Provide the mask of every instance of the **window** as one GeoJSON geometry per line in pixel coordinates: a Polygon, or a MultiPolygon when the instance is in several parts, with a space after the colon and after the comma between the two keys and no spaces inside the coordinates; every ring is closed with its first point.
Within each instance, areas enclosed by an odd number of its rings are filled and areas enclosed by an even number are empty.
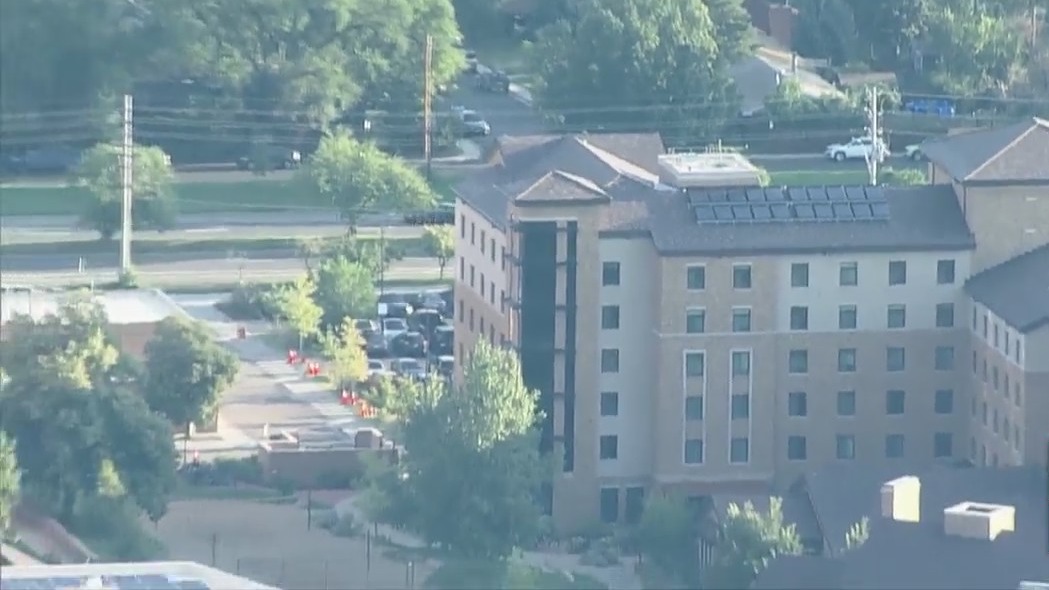
{"type": "Polygon", "coordinates": [[[854,435],[846,435],[840,434],[836,436],[836,458],[840,460],[851,460],[855,459],[855,439],[854,435]]]}
{"type": "Polygon", "coordinates": [[[475,280],[476,270],[474,265],[470,265],[470,284],[471,288],[475,286],[475,280]]]}
{"type": "Polygon", "coordinates": [[[687,421],[701,421],[704,415],[703,396],[701,395],[690,395],[685,397],[685,416],[687,421]]]}
{"type": "Polygon", "coordinates": [[[494,282],[490,282],[489,294],[489,298],[490,304],[494,306],[495,304],[495,287],[494,282]]]}
{"type": "Polygon", "coordinates": [[[858,266],[856,262],[845,262],[840,264],[839,273],[839,286],[856,286],[858,283],[858,266]]]}
{"type": "Polygon", "coordinates": [[[684,445],[684,462],[687,464],[702,464],[704,459],[704,441],[701,439],[686,439],[684,445]]]}
{"type": "Polygon", "coordinates": [[[935,391],[934,404],[934,411],[938,414],[952,414],[954,407],[954,392],[950,389],[943,389],[935,391]]]}
{"type": "Polygon", "coordinates": [[[460,275],[460,280],[465,280],[465,257],[460,257],[459,259],[460,275]]]}
{"type": "Polygon", "coordinates": [[[897,372],[905,370],[905,349],[902,347],[888,347],[886,357],[886,370],[890,372],[897,372]]]}
{"type": "Polygon", "coordinates": [[[472,222],[471,223],[470,230],[471,228],[470,235],[471,245],[475,245],[476,231],[476,224],[472,222]]]}
{"type": "Polygon", "coordinates": [[[686,282],[688,290],[701,290],[705,289],[705,266],[689,266],[686,270],[686,282]]]}
{"type": "Polygon", "coordinates": [[[465,311],[464,300],[460,299],[458,302],[458,313],[459,321],[461,322],[465,321],[465,311]]]}
{"type": "Polygon", "coordinates": [[[953,346],[937,346],[935,350],[934,369],[940,371],[949,371],[954,369],[955,350],[953,346]]]}
{"type": "Polygon", "coordinates": [[[972,332],[976,333],[978,329],[978,309],[974,306],[972,310],[972,332]]]}
{"type": "Polygon", "coordinates": [[[885,441],[885,458],[900,458],[904,456],[904,436],[901,434],[891,434],[886,436],[885,441]]]}
{"type": "Polygon", "coordinates": [[[749,394],[733,394],[731,397],[731,419],[745,419],[749,418],[750,402],[749,394]]]}
{"type": "Polygon", "coordinates": [[[935,316],[936,322],[936,327],[943,328],[953,328],[955,324],[954,303],[941,303],[936,305],[936,312],[935,316]]]}
{"type": "Polygon", "coordinates": [[[618,488],[602,488],[600,492],[600,514],[602,522],[609,523],[614,523],[618,520],[619,512],[619,492],[618,488]]]}
{"type": "Polygon", "coordinates": [[[469,322],[468,320],[469,330],[472,332],[474,329],[474,321],[475,317],[473,308],[470,308],[469,311],[469,322]]]}
{"type": "Polygon", "coordinates": [[[987,314],[984,314],[982,318],[982,334],[985,341],[989,336],[989,319],[987,314]]]}
{"type": "Polygon", "coordinates": [[[620,262],[604,262],[602,266],[602,286],[616,286],[620,284],[620,262]]]}
{"type": "Polygon", "coordinates": [[[486,288],[487,284],[484,272],[480,273],[480,294],[483,301],[486,295],[486,288]]]}
{"type": "Polygon", "coordinates": [[[844,348],[838,350],[838,372],[845,373],[852,373],[857,371],[857,352],[855,348],[844,348]]]}
{"type": "Polygon", "coordinates": [[[903,390],[890,390],[886,392],[886,414],[891,415],[902,415],[905,411],[905,403],[906,395],[903,390]]]}
{"type": "Polygon", "coordinates": [[[839,307],[839,318],[838,316],[839,329],[844,330],[851,330],[857,328],[857,309],[855,305],[843,305],[839,307]]]}
{"type": "Polygon", "coordinates": [[[993,345],[996,350],[999,346],[999,327],[996,322],[993,327],[993,345]]]}
{"type": "Polygon", "coordinates": [[[746,437],[735,437],[731,439],[730,446],[730,463],[747,463],[749,460],[749,439],[746,437]]]}
{"type": "Polygon", "coordinates": [[[481,230],[480,235],[480,250],[482,254],[485,254],[486,252],[487,235],[485,230],[481,230]]]}
{"type": "Polygon", "coordinates": [[[496,260],[496,252],[495,241],[493,237],[490,241],[490,260],[493,262],[497,261],[496,260]]]}
{"type": "Polygon", "coordinates": [[[790,392],[788,395],[788,415],[792,417],[803,417],[807,416],[807,396],[806,392],[790,392]]]}
{"type": "Polygon", "coordinates": [[[625,508],[625,512],[624,517],[627,523],[634,524],[640,521],[644,506],[644,487],[626,487],[625,508]]]}
{"type": "Polygon", "coordinates": [[[689,352],[685,354],[685,372],[687,377],[703,377],[705,370],[705,358],[703,353],[699,352],[689,352]]]}
{"type": "Polygon", "coordinates": [[[506,260],[507,258],[506,251],[505,247],[501,247],[501,269],[505,271],[506,269],[506,260]]]}
{"type": "Polygon", "coordinates": [[[620,309],[618,305],[603,305],[601,311],[601,330],[617,330],[620,326],[620,309]]]}
{"type": "Polygon", "coordinates": [[[602,435],[599,440],[600,454],[600,459],[605,460],[614,460],[618,458],[618,437],[614,435],[602,435]]]}
{"type": "Polygon", "coordinates": [[[791,266],[791,287],[809,287],[809,267],[808,263],[793,263],[791,266]]]}
{"type": "Polygon", "coordinates": [[[602,349],[601,354],[601,373],[619,373],[619,349],[602,349]]]}
{"type": "Polygon", "coordinates": [[[808,355],[807,350],[791,350],[788,357],[789,371],[792,374],[803,374],[808,372],[808,355]]]}
{"type": "Polygon", "coordinates": [[[934,458],[949,458],[953,456],[953,437],[951,433],[943,432],[938,432],[934,434],[933,448],[934,446],[934,458]]]}
{"type": "Polygon", "coordinates": [[[790,309],[790,326],[791,330],[808,330],[808,308],[803,306],[792,306],[790,309]]]}
{"type": "Polygon", "coordinates": [[[955,280],[955,261],[950,259],[946,259],[937,261],[937,284],[954,284],[955,280]]]}
{"type": "Polygon", "coordinates": [[[846,391],[838,391],[836,403],[837,413],[840,416],[854,416],[856,412],[856,396],[855,391],[848,390],[846,391]]]}
{"type": "Polygon", "coordinates": [[[901,329],[906,327],[906,309],[904,305],[898,304],[888,305],[887,318],[887,327],[890,329],[901,329]]]}
{"type": "Polygon", "coordinates": [[[479,334],[483,337],[485,329],[485,319],[482,315],[479,319],[479,334]]]}
{"type": "Polygon", "coordinates": [[[749,332],[751,329],[751,310],[748,308],[734,308],[732,312],[732,332],[749,332]]]}
{"type": "Polygon", "coordinates": [[[686,333],[691,334],[697,334],[705,332],[705,310],[701,309],[690,309],[686,311],[686,333]]]}
{"type": "Polygon", "coordinates": [[[750,289],[752,286],[752,270],[750,265],[733,265],[733,288],[738,289],[750,289]]]}
{"type": "Polygon", "coordinates": [[[750,363],[750,353],[747,351],[733,351],[731,354],[731,368],[733,376],[748,376],[751,370],[750,363]]]}
{"type": "Polygon", "coordinates": [[[618,416],[618,392],[601,392],[600,397],[600,412],[601,416],[618,416]]]}
{"type": "Polygon", "coordinates": [[[794,435],[788,437],[787,444],[787,454],[789,460],[799,461],[807,459],[807,442],[806,437],[794,435]]]}
{"type": "Polygon", "coordinates": [[[465,215],[461,213],[460,218],[460,236],[465,239],[466,235],[466,222],[465,215]]]}
{"type": "Polygon", "coordinates": [[[906,284],[907,278],[907,267],[905,261],[889,261],[888,278],[889,285],[902,285],[906,284]]]}

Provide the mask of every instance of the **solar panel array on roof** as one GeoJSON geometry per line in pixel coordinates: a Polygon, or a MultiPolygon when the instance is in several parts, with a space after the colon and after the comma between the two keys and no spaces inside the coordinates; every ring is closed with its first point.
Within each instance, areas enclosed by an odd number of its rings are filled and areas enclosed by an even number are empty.
{"type": "MultiPolygon", "coordinates": [[[[121,590],[210,590],[208,585],[201,580],[189,579],[172,579],[165,575],[152,574],[128,575],[101,576],[101,587],[106,589],[121,590]]],[[[89,581],[93,579],[97,581],[99,577],[75,576],[65,577],[31,578],[0,578],[0,590],[78,590],[86,586],[89,581]]]]}
{"type": "Polygon", "coordinates": [[[884,221],[889,219],[889,207],[884,192],[879,187],[853,186],[790,187],[703,189],[694,189],[688,192],[689,203],[693,210],[697,221],[701,223],[796,222],[802,221],[815,222],[884,221]]]}

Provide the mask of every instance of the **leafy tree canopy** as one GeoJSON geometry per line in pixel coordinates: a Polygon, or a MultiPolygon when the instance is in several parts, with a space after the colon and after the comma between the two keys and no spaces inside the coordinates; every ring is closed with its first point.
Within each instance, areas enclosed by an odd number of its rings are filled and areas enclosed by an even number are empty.
{"type": "Polygon", "coordinates": [[[594,130],[623,131],[646,128],[660,130],[670,144],[710,137],[728,117],[737,113],[737,97],[727,73],[728,66],[747,50],[749,29],[738,24],[740,0],[683,0],[675,3],[661,0],[579,0],[573,21],[563,20],[541,30],[535,49],[536,67],[542,81],[535,95],[544,109],[561,114],[568,127],[594,130]]]}
{"type": "Polygon", "coordinates": [[[13,508],[18,503],[21,481],[21,472],[18,466],[15,441],[7,436],[4,432],[0,430],[0,538],[6,532],[11,523],[13,508]]]}
{"type": "Polygon", "coordinates": [[[344,318],[372,317],[377,309],[377,298],[373,284],[373,273],[361,263],[350,262],[345,256],[332,257],[322,261],[316,271],[316,299],[323,311],[323,323],[328,326],[340,325],[344,318]]]}
{"type": "Polygon", "coordinates": [[[541,514],[536,498],[548,467],[538,454],[537,396],[523,385],[517,360],[511,352],[494,348],[482,340],[464,370],[463,385],[446,387],[434,381],[424,385],[414,404],[404,411],[402,427],[407,454],[396,469],[382,470],[372,475],[369,499],[376,517],[416,530],[428,540],[469,557],[504,558],[515,548],[532,542],[538,533],[541,514]]]}
{"type": "MultiPolygon", "coordinates": [[[[87,189],[92,198],[83,214],[82,222],[98,232],[105,239],[110,239],[121,228],[122,210],[122,177],[121,148],[114,144],[98,144],[84,152],[76,173],[77,183],[87,189]]],[[[171,186],[174,176],[168,156],[158,147],[136,146],[134,150],[132,167],[133,189],[132,220],[135,228],[150,229],[168,229],[173,226],[176,214],[175,202],[171,194],[171,186]]]]}
{"type": "Polygon", "coordinates": [[[768,513],[759,512],[749,501],[743,505],[731,504],[721,520],[717,543],[715,547],[713,561],[704,569],[704,588],[749,588],[756,577],[776,556],[800,554],[802,549],[800,539],[793,525],[784,525],[781,498],[771,498],[768,513]]]}

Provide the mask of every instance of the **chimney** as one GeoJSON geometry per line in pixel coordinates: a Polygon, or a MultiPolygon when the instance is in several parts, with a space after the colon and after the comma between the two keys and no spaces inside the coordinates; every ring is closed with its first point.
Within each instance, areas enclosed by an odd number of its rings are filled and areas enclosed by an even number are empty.
{"type": "Polygon", "coordinates": [[[1011,532],[1015,530],[1015,507],[1011,506],[970,502],[966,501],[944,509],[944,531],[946,535],[950,536],[989,541],[993,541],[1003,532],[1011,532]]]}
{"type": "Polygon", "coordinates": [[[903,476],[885,483],[881,489],[881,511],[882,517],[901,522],[920,523],[921,485],[920,479],[915,476],[903,476]]]}

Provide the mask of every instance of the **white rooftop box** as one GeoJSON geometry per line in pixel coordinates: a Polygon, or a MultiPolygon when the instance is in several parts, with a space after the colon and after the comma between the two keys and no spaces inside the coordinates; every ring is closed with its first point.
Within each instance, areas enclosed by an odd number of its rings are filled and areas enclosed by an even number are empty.
{"type": "Polygon", "coordinates": [[[1011,532],[1015,530],[1015,508],[1011,506],[973,502],[966,501],[944,509],[944,526],[945,534],[952,536],[993,541],[1003,532],[1011,532]]]}
{"type": "Polygon", "coordinates": [[[675,153],[658,156],[661,182],[681,188],[720,187],[729,186],[760,186],[762,171],[741,154],[730,152],[716,152],[714,153],[675,153]]]}

